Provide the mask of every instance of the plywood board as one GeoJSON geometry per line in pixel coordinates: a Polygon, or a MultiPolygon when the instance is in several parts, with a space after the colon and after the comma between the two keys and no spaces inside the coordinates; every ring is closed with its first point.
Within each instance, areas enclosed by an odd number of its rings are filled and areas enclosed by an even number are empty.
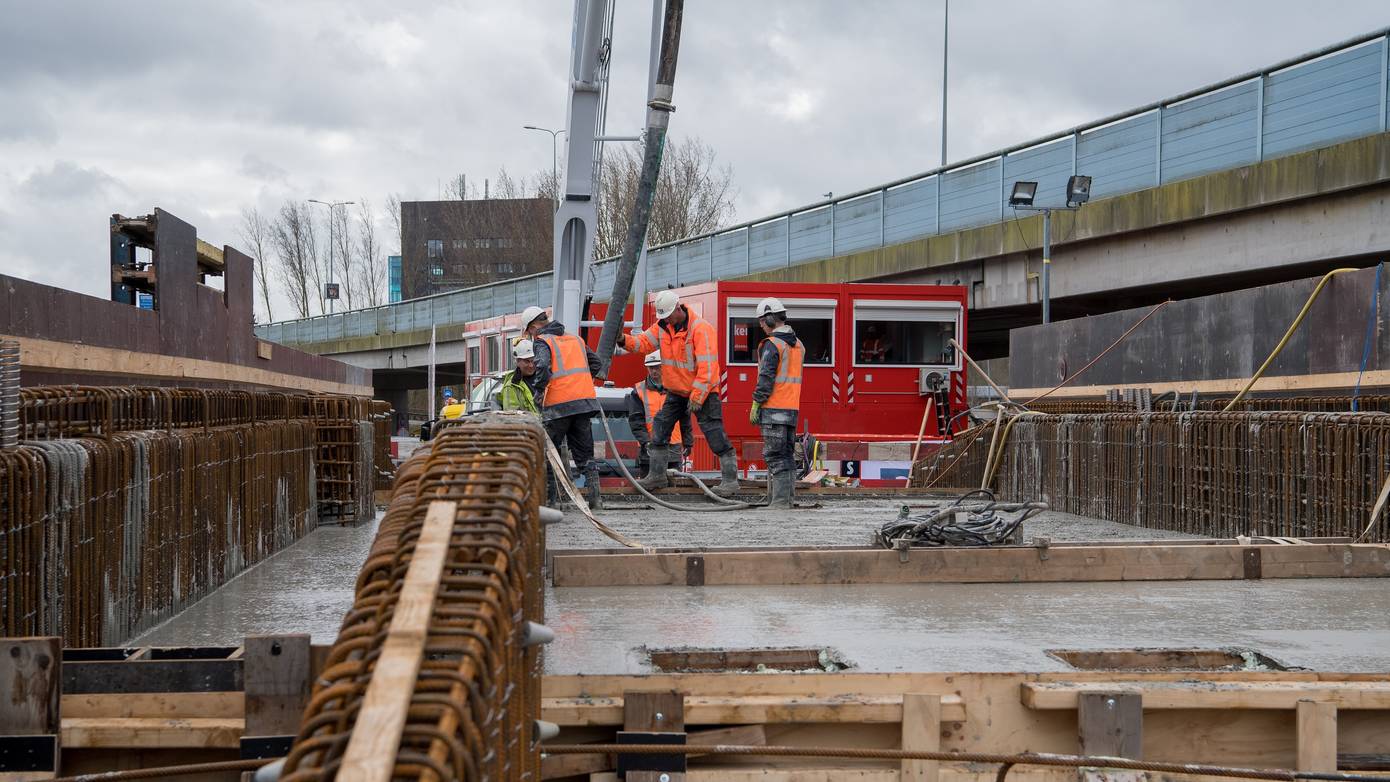
{"type": "MultiPolygon", "coordinates": [[[[883,723],[901,723],[903,716],[903,695],[864,695],[842,690],[839,694],[822,696],[806,693],[795,693],[768,695],[685,695],[684,712],[686,724],[713,725],[834,722],[883,723]]],[[[542,702],[542,718],[562,726],[620,725],[624,723],[624,699],[620,697],[543,697],[542,702]]],[[[964,705],[959,695],[940,695],[942,721],[957,722],[967,719],[964,705]]]]}
{"type": "Polygon", "coordinates": [[[1089,682],[1024,682],[1021,687],[1023,705],[1033,709],[1076,709],[1080,695],[1087,693],[1132,693],[1142,695],[1144,709],[1294,709],[1300,700],[1312,700],[1329,703],[1344,709],[1390,709],[1390,681],[1335,682],[1277,681],[1255,682],[1187,681],[1093,681],[1089,682]]]}

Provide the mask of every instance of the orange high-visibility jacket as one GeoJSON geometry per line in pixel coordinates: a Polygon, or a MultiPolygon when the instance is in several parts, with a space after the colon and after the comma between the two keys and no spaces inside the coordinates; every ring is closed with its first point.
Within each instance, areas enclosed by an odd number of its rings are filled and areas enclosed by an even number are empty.
{"type": "MultiPolygon", "coordinates": [[[[634,389],[643,405],[645,424],[649,437],[652,434],[655,414],[660,410],[666,400],[666,394],[651,388],[646,382],[642,381],[635,385],[634,389]]],[[[673,426],[669,441],[673,446],[682,444],[679,422],[673,426]]]]}
{"type": "Polygon", "coordinates": [[[538,337],[549,347],[551,354],[551,374],[544,393],[542,407],[550,407],[581,399],[596,399],[596,393],[589,367],[584,343],[576,336],[568,334],[559,335],[543,334],[538,337]]]}
{"type": "Polygon", "coordinates": [[[660,348],[662,360],[662,384],[668,392],[687,397],[699,405],[713,392],[717,391],[720,374],[717,339],[714,326],[687,309],[686,328],[676,332],[662,320],[638,335],[624,335],[624,349],[644,355],[660,348]]]}
{"type": "Polygon", "coordinates": [[[798,340],[796,346],[789,346],[784,340],[768,338],[763,343],[771,342],[778,353],[778,363],[771,394],[762,407],[772,409],[793,410],[798,411],[802,385],[802,374],[805,345],[798,340]]]}

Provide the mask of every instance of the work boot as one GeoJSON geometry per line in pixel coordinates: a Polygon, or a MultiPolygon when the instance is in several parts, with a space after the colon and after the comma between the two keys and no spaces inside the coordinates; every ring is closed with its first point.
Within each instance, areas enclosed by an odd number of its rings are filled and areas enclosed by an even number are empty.
{"type": "Polygon", "coordinates": [[[740,488],[738,472],[738,463],[734,450],[731,449],[719,455],[721,472],[721,482],[711,490],[717,495],[725,498],[732,497],[740,488]]]}
{"type": "Polygon", "coordinates": [[[587,499],[591,510],[597,511],[603,509],[603,504],[601,492],[599,468],[596,465],[590,464],[586,473],[586,484],[588,496],[587,499]]]}
{"type": "Polygon", "coordinates": [[[794,473],[789,470],[773,475],[769,475],[768,483],[769,491],[769,508],[791,509],[794,505],[792,499],[795,478],[794,473]]]}
{"type": "Polygon", "coordinates": [[[647,475],[638,482],[642,488],[651,491],[667,487],[669,483],[667,472],[671,449],[667,446],[660,446],[653,444],[648,446],[648,452],[650,463],[647,475]]]}

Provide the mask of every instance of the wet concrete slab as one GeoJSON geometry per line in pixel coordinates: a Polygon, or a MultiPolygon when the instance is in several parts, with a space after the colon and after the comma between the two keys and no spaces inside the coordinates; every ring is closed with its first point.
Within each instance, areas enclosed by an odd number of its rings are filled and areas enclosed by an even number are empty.
{"type": "Polygon", "coordinates": [[[547,593],[547,622],[559,636],[546,650],[547,672],[558,674],[650,673],[641,647],[715,647],[808,646],[833,648],[862,671],[1067,671],[1070,667],[1044,653],[1051,648],[1180,647],[1248,646],[1290,665],[1325,671],[1390,671],[1390,581],[1383,579],[1321,579],[1311,580],[1057,584],[942,584],[885,586],[553,588],[547,593]]]}
{"type": "Polygon", "coordinates": [[[194,605],[135,639],[131,645],[239,645],[248,634],[311,633],[313,643],[327,644],[335,640],[344,615],[352,603],[356,578],[367,554],[381,518],[380,513],[373,521],[354,526],[321,526],[291,546],[251,568],[194,605]]]}

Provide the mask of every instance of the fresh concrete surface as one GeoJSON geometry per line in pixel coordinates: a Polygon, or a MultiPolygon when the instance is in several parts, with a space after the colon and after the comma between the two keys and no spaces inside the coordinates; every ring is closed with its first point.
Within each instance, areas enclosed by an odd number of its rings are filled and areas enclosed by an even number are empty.
{"type": "Polygon", "coordinates": [[[1390,671],[1390,583],[1382,579],[1300,580],[1056,584],[941,584],[777,587],[612,587],[551,589],[547,595],[547,621],[558,637],[545,651],[548,674],[609,674],[650,672],[640,647],[695,647],[740,648],[768,646],[831,647],[861,671],[1067,671],[1070,667],[1044,654],[1049,648],[1180,647],[1248,646],[1289,665],[1339,672],[1390,671]]]}
{"type": "MultiPolygon", "coordinates": [[[[716,513],[675,511],[647,505],[642,510],[619,510],[616,502],[598,517],[623,535],[652,547],[732,546],[783,546],[870,545],[872,531],[897,517],[901,505],[924,506],[933,501],[923,498],[865,501],[827,498],[817,501],[806,496],[797,500],[806,506],[818,501],[820,507],[800,507],[791,512],[759,509],[716,513]]],[[[1045,512],[1024,523],[1024,538],[1047,537],[1057,540],[1169,539],[1193,537],[1185,534],[1148,529],[1060,512],[1045,512]]],[[[610,548],[619,545],[601,534],[577,512],[566,512],[565,521],[546,529],[549,549],[610,548]]],[[[709,507],[702,499],[687,495],[665,498],[672,502],[709,507]]]]}

